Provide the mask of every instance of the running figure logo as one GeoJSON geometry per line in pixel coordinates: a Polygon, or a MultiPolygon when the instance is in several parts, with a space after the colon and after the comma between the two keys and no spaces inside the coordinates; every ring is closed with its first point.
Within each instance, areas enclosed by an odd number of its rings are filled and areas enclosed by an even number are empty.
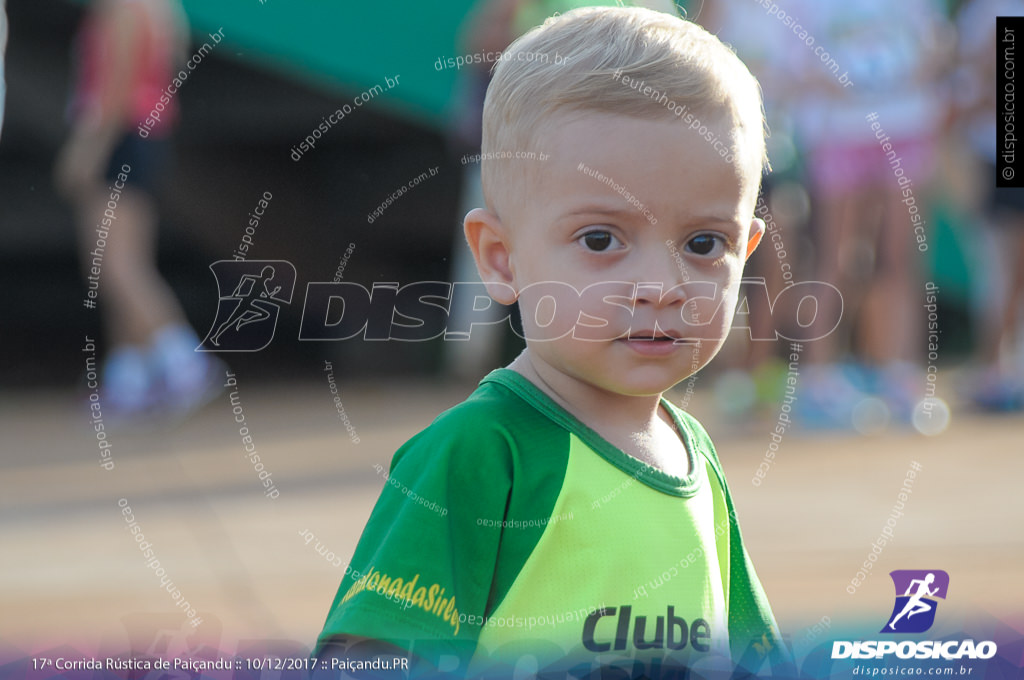
{"type": "Polygon", "coordinates": [[[296,277],[295,267],[288,261],[254,260],[248,261],[222,260],[209,265],[217,280],[219,301],[216,317],[207,336],[196,351],[258,351],[268,346],[274,336],[281,304],[289,304],[292,298],[296,277]]]}
{"type": "Polygon", "coordinates": [[[887,623],[880,632],[887,633],[918,633],[926,631],[933,625],[938,602],[934,598],[946,598],[949,582],[949,575],[943,570],[897,570],[890,573],[896,590],[896,599],[893,611],[887,623]]]}

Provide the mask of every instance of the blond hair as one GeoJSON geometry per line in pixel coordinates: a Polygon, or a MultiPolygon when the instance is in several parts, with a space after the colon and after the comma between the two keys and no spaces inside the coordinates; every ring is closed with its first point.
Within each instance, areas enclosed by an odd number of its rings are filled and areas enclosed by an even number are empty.
{"type": "Polygon", "coordinates": [[[653,120],[679,118],[684,111],[690,121],[704,117],[706,123],[726,115],[762,166],[767,165],[763,108],[758,83],[732,50],[700,26],[673,15],[637,7],[584,7],[550,18],[515,41],[495,65],[484,103],[481,170],[484,193],[489,208],[500,215],[499,190],[516,176],[508,174],[524,167],[492,159],[509,150],[528,150],[533,146],[545,119],[560,111],[588,111],[624,115],[653,120]],[[640,87],[625,85],[629,82],[644,84],[640,87]]]}

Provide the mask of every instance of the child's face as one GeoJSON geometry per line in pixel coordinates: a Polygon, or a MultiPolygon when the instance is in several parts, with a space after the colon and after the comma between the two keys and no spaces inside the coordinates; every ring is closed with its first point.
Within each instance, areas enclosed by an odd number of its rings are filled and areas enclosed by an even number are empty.
{"type": "MultiPolygon", "coordinates": [[[[499,226],[508,249],[508,282],[518,294],[531,359],[568,377],[606,391],[633,396],[659,394],[705,365],[719,350],[731,325],[744,263],[765,230],[762,222],[752,219],[760,171],[748,149],[738,148],[737,159],[727,163],[709,141],[677,120],[655,121],[591,112],[548,126],[539,136],[536,149],[550,155],[546,160],[498,161],[529,164],[525,195],[517,195],[512,211],[499,226]]],[[[727,122],[705,121],[727,144],[734,141],[727,122]]]]}

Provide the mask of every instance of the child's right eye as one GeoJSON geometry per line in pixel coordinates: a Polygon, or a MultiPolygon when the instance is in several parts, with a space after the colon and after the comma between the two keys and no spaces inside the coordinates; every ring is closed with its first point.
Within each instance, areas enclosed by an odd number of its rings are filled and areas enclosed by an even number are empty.
{"type": "Polygon", "coordinates": [[[578,240],[589,250],[595,252],[601,252],[607,250],[613,246],[617,247],[621,247],[622,243],[613,235],[609,231],[603,230],[595,230],[582,235],[578,240]]]}

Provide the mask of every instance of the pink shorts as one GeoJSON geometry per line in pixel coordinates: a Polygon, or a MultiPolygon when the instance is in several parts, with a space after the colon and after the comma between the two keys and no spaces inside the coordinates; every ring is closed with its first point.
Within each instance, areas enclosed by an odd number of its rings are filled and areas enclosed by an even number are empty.
{"type": "Polygon", "coordinates": [[[841,196],[864,188],[892,186],[895,190],[901,177],[906,176],[919,187],[928,181],[933,153],[933,141],[928,138],[903,138],[887,140],[892,147],[887,153],[880,142],[872,142],[868,144],[822,144],[810,154],[811,182],[820,196],[829,197],[841,196]]]}

